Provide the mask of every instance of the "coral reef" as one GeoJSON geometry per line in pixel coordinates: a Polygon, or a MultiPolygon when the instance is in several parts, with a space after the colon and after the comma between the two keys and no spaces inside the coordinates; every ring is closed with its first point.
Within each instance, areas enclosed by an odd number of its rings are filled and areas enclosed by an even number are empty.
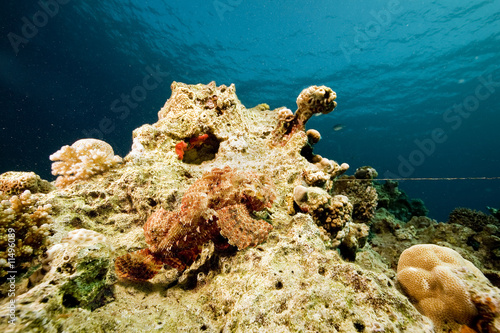
{"type": "Polygon", "coordinates": [[[49,241],[47,237],[50,233],[50,226],[53,221],[50,214],[52,207],[50,204],[40,204],[39,199],[28,190],[25,190],[22,194],[18,195],[8,196],[0,191],[0,277],[5,276],[8,271],[26,271],[34,259],[38,258],[46,249],[49,241]]]}
{"type": "Polygon", "coordinates": [[[500,220],[500,210],[496,208],[491,207],[487,207],[488,210],[491,214],[493,216],[498,220],[500,220]]]}
{"type": "Polygon", "coordinates": [[[52,175],[60,175],[56,180],[55,185],[58,187],[64,187],[78,180],[85,180],[95,174],[101,173],[123,161],[119,156],[115,155],[111,146],[103,141],[95,139],[82,139],[77,141],[70,146],[66,145],[50,156],[50,160],[55,161],[52,164],[52,175]]]}
{"type": "Polygon", "coordinates": [[[375,183],[374,185],[378,194],[378,208],[385,208],[398,219],[407,222],[414,216],[427,216],[428,210],[421,199],[410,199],[406,193],[398,188],[399,184],[397,181],[393,181],[387,180],[384,184],[375,183]]]}
{"type": "Polygon", "coordinates": [[[459,253],[451,249],[431,244],[419,244],[406,249],[400,256],[397,269],[397,279],[407,294],[411,296],[415,303],[418,310],[435,322],[437,332],[447,332],[451,329],[456,329],[456,323],[474,327],[476,322],[480,321],[479,332],[493,332],[495,318],[500,318],[500,311],[493,313],[488,310],[484,314],[479,312],[482,307],[477,308],[475,304],[479,304],[487,300],[489,304],[499,304],[500,298],[500,289],[493,287],[480,271],[470,262],[462,258],[459,253]]]}
{"type": "MultiPolygon", "coordinates": [[[[310,87],[299,95],[296,114],[285,108],[271,110],[264,103],[248,109],[239,102],[234,86],[207,84],[190,85],[173,82],[171,96],[159,112],[157,123],[144,125],[133,131],[133,145],[129,154],[109,170],[101,166],[99,175],[90,172],[100,156],[55,161],[62,168],[61,179],[68,185],[44,194],[36,194],[37,206],[51,205],[52,235],[48,237],[52,243],[40,265],[17,277],[15,283],[15,317],[11,317],[6,305],[13,300],[2,288],[0,318],[14,321],[12,326],[2,319],[0,329],[27,332],[156,332],[432,332],[432,322],[420,314],[395,285],[395,263],[373,250],[401,251],[411,243],[421,240],[415,230],[425,230],[424,221],[416,221],[414,227],[407,230],[401,221],[371,224],[378,231],[398,223],[401,227],[384,235],[375,233],[371,244],[367,240],[368,224],[352,222],[353,203],[358,192],[346,189],[352,198],[332,192],[338,177],[348,169],[348,165],[315,155],[312,149],[317,133],[306,134],[304,125],[313,113],[329,113],[335,106],[335,93],[327,87],[310,87]],[[117,279],[117,275],[135,277],[137,281],[117,279]],[[88,170],[77,174],[90,162],[88,170]]],[[[479,294],[478,309],[494,308],[496,300],[479,294]]],[[[360,181],[371,185],[373,170],[364,169],[356,174],[360,181]]],[[[107,158],[113,160],[113,155],[108,149],[107,158]]],[[[474,263],[484,257],[474,257],[474,263]]]]}
{"type": "Polygon", "coordinates": [[[53,185],[47,181],[42,179],[38,175],[33,172],[6,172],[0,175],[0,191],[7,195],[18,195],[29,189],[30,193],[47,193],[55,189],[53,185]]]}
{"type": "Polygon", "coordinates": [[[500,286],[500,278],[498,278],[500,267],[500,237],[498,237],[499,228],[493,225],[488,225],[482,230],[478,232],[459,224],[451,223],[441,223],[426,217],[413,217],[408,223],[399,220],[385,209],[377,209],[371,228],[373,235],[371,239],[372,248],[382,255],[389,263],[390,267],[395,268],[397,264],[396,260],[404,249],[416,244],[429,243],[450,247],[458,252],[465,258],[481,269],[493,282],[498,281],[495,285],[500,286]],[[388,248],[387,244],[392,244],[388,248]]]}
{"type": "Polygon", "coordinates": [[[201,246],[211,240],[218,243],[218,247],[223,247],[226,240],[221,240],[220,235],[224,236],[231,245],[237,246],[240,250],[250,246],[255,246],[265,240],[272,226],[263,220],[256,220],[250,216],[251,211],[259,211],[270,206],[275,196],[270,181],[263,176],[259,176],[248,172],[240,172],[229,167],[222,169],[215,168],[206,173],[189,188],[183,198],[179,210],[168,212],[162,208],[150,216],[144,227],[146,241],[150,247],[146,249],[125,255],[116,259],[115,265],[118,276],[133,280],[148,280],[155,276],[164,263],[181,271],[192,264],[201,251],[201,246]]]}
{"type": "Polygon", "coordinates": [[[353,206],[353,212],[352,216],[355,223],[361,223],[370,224],[371,219],[374,215],[378,202],[378,197],[376,189],[372,186],[372,179],[378,175],[374,168],[368,167],[362,167],[357,169],[354,176],[343,176],[336,180],[333,191],[336,194],[344,195],[348,197],[353,206]]]}
{"type": "Polygon", "coordinates": [[[299,95],[296,101],[298,107],[295,113],[286,108],[281,108],[278,112],[278,116],[279,122],[273,132],[273,143],[276,144],[281,141],[287,141],[287,138],[298,131],[303,131],[306,123],[314,114],[327,114],[334,110],[337,104],[335,101],[336,97],[336,93],[328,87],[324,86],[312,86],[303,90],[299,95]]]}
{"type": "Polygon", "coordinates": [[[325,231],[328,236],[328,240],[332,248],[338,248],[343,256],[347,259],[354,260],[356,251],[361,247],[364,246],[369,230],[368,226],[352,222],[353,206],[345,195],[338,195],[332,196],[320,187],[307,187],[300,185],[294,188],[294,201],[298,206],[302,212],[309,213],[317,224],[325,231]]]}
{"type": "MultiPolygon", "coordinates": [[[[494,217],[479,211],[473,210],[466,208],[460,207],[456,208],[449,214],[448,223],[455,223],[460,224],[469,228],[477,232],[481,231],[488,225],[495,225],[500,227],[500,221],[494,217]]],[[[497,235],[500,236],[500,233],[497,235]]]]}
{"type": "Polygon", "coordinates": [[[294,200],[302,212],[310,213],[317,224],[325,229],[330,234],[333,241],[332,247],[338,247],[347,232],[344,228],[352,221],[352,206],[347,197],[340,195],[332,197],[323,189],[316,187],[311,187],[307,188],[303,186],[297,186],[294,190],[294,200]]]}

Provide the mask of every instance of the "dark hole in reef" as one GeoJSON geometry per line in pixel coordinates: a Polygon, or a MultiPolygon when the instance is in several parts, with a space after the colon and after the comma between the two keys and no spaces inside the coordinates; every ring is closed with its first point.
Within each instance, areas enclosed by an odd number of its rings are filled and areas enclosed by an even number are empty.
{"type": "Polygon", "coordinates": [[[279,290],[283,288],[283,283],[281,281],[277,281],[275,285],[275,287],[278,291],[279,290]]]}
{"type": "Polygon", "coordinates": [[[200,328],[200,330],[204,331],[207,330],[207,326],[206,325],[202,325],[200,328]]]}
{"type": "Polygon", "coordinates": [[[365,325],[361,322],[357,321],[359,322],[354,322],[353,324],[355,329],[359,332],[364,332],[365,328],[365,325]]]}
{"type": "Polygon", "coordinates": [[[77,216],[73,217],[72,217],[69,222],[70,225],[76,228],[80,228],[83,227],[83,222],[81,218],[77,216]]]}
{"type": "Polygon", "coordinates": [[[315,156],[313,152],[313,146],[309,143],[307,143],[301,150],[300,154],[305,158],[311,163],[313,162],[313,157],[315,156]]]}
{"type": "Polygon", "coordinates": [[[500,288],[500,277],[498,274],[490,272],[485,272],[484,274],[490,281],[493,285],[499,288],[500,288]]]}
{"type": "Polygon", "coordinates": [[[324,275],[326,273],[326,269],[323,267],[319,267],[318,272],[320,275],[324,275]]]}
{"type": "Polygon", "coordinates": [[[343,259],[351,262],[355,261],[356,255],[356,249],[354,249],[350,248],[343,244],[341,244],[338,248],[343,259]]]}
{"type": "Polygon", "coordinates": [[[157,203],[153,198],[148,198],[147,201],[148,205],[152,207],[154,207],[158,204],[157,203]]]}
{"type": "Polygon", "coordinates": [[[467,245],[471,246],[475,251],[479,250],[480,246],[480,243],[471,236],[467,239],[467,245]]]}
{"type": "MultiPolygon", "coordinates": [[[[184,155],[182,161],[189,164],[194,164],[198,165],[205,161],[213,160],[218,151],[220,144],[218,139],[212,134],[208,134],[208,138],[205,139],[194,144],[189,143],[188,146],[184,152],[184,155]]],[[[195,139],[199,136],[196,136],[185,141],[189,142],[191,140],[195,139]]]]}
{"type": "Polygon", "coordinates": [[[91,210],[88,212],[88,216],[92,218],[94,218],[98,216],[98,212],[95,210],[91,210]]]}
{"type": "Polygon", "coordinates": [[[65,307],[70,308],[72,308],[79,307],[80,303],[75,297],[69,294],[64,294],[62,299],[62,303],[65,307]]]}

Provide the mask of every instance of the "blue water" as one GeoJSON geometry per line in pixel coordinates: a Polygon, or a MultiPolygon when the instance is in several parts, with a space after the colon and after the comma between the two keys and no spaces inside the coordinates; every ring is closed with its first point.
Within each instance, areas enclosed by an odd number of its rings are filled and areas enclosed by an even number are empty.
{"type": "MultiPolygon", "coordinates": [[[[145,123],[155,123],[159,110],[170,95],[170,82],[235,84],[239,98],[248,108],[264,101],[272,107],[287,106],[294,110],[296,96],[307,86],[325,84],[337,92],[338,107],[332,114],[311,119],[307,127],[319,130],[323,137],[314,151],[337,161],[350,163],[352,172],[361,165],[374,166],[383,178],[458,177],[500,177],[500,1],[396,1],[366,1],[356,4],[344,1],[261,1],[227,0],[182,2],[151,0],[110,1],[45,0],[41,1],[3,1],[0,5],[0,90],[0,173],[11,170],[33,171],[51,180],[49,155],[64,145],[89,136],[104,139],[123,157],[130,150],[132,130],[145,123]],[[155,71],[156,81],[148,81],[148,90],[144,89],[143,78],[155,71]],[[341,131],[332,130],[335,124],[343,124],[341,131]],[[127,101],[126,95],[136,96],[127,101]]],[[[432,217],[444,222],[452,208],[460,206],[483,210],[488,206],[500,206],[500,180],[455,180],[427,181],[405,180],[400,185],[410,196],[423,198],[432,217]]]]}

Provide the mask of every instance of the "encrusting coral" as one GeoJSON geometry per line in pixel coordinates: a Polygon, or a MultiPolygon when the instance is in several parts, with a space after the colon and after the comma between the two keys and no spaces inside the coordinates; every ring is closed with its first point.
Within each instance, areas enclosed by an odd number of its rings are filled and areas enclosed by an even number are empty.
{"type": "Polygon", "coordinates": [[[432,319],[439,331],[445,331],[456,326],[456,323],[474,327],[476,323],[480,322],[479,332],[494,332],[495,324],[500,318],[500,309],[496,308],[492,312],[490,307],[479,305],[485,302],[489,305],[500,304],[500,290],[492,286],[482,273],[470,261],[466,260],[457,252],[449,248],[431,244],[419,244],[406,249],[400,256],[397,271],[397,279],[407,294],[413,298],[417,309],[427,316],[432,319]]]}
{"type": "Polygon", "coordinates": [[[219,236],[224,236],[231,245],[237,246],[240,250],[250,246],[254,246],[264,241],[272,227],[268,222],[252,218],[250,212],[259,211],[270,206],[274,198],[272,185],[267,178],[247,172],[242,172],[226,167],[222,169],[215,168],[205,174],[192,185],[184,195],[180,208],[172,212],[168,212],[162,208],[150,216],[144,227],[146,241],[150,247],[117,258],[115,264],[118,276],[133,280],[148,280],[155,276],[163,263],[182,271],[193,262],[201,251],[201,246],[211,240],[219,247],[224,247],[227,241],[219,236]]]}
{"type": "Polygon", "coordinates": [[[42,179],[38,175],[33,172],[17,172],[9,171],[11,172],[6,172],[0,175],[0,191],[7,195],[18,195],[28,190],[32,193],[47,193],[55,189],[53,185],[47,181],[42,179]]]}
{"type": "Polygon", "coordinates": [[[101,173],[123,161],[119,156],[115,155],[111,146],[103,141],[95,139],[81,139],[70,145],[66,145],[49,157],[52,162],[52,175],[61,175],[57,178],[55,183],[57,187],[64,187],[76,181],[88,179],[95,174],[101,173]]]}
{"type": "Polygon", "coordinates": [[[0,192],[0,277],[6,276],[7,271],[25,271],[33,260],[43,254],[47,247],[51,224],[53,221],[50,214],[52,207],[50,204],[40,205],[37,199],[29,190],[25,190],[22,194],[18,195],[8,196],[0,192]]]}
{"type": "Polygon", "coordinates": [[[338,248],[343,256],[348,259],[354,260],[355,256],[357,250],[364,245],[369,231],[369,227],[363,224],[352,222],[353,206],[345,195],[336,195],[332,196],[322,189],[318,187],[307,187],[300,185],[294,188],[294,201],[298,206],[302,212],[311,214],[314,220],[329,236],[328,240],[332,248],[338,248]]]}

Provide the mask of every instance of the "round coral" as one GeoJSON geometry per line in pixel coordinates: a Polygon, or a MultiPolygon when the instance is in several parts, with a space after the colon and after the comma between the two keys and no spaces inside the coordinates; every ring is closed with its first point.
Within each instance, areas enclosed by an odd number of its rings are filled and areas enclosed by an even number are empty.
{"type": "Polygon", "coordinates": [[[397,278],[406,293],[413,299],[418,310],[433,321],[438,328],[448,323],[470,324],[478,312],[471,299],[465,280],[470,274],[481,282],[487,283],[487,279],[483,275],[472,263],[466,260],[457,252],[448,248],[431,244],[419,244],[406,249],[400,256],[397,269],[397,278]]]}

